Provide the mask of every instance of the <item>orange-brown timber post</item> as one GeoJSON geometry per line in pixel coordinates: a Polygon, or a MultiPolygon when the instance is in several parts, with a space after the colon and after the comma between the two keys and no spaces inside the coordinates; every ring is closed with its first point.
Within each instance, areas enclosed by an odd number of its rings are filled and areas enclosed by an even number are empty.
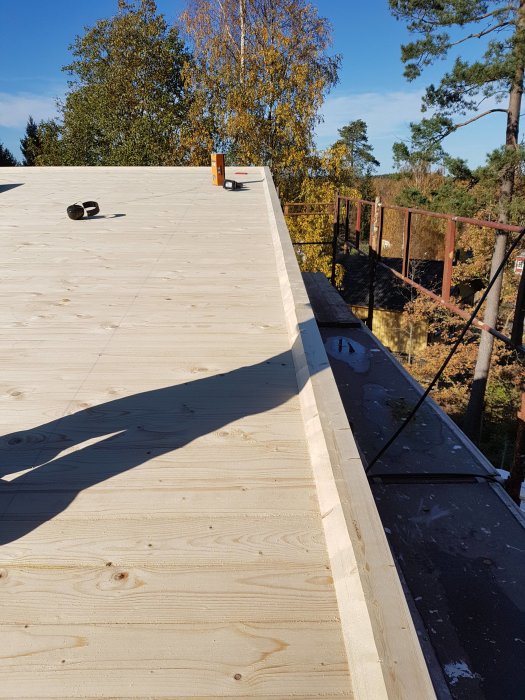
{"type": "Polygon", "coordinates": [[[224,154],[212,153],[211,157],[212,181],[213,185],[220,186],[224,186],[225,174],[225,163],[224,154]]]}

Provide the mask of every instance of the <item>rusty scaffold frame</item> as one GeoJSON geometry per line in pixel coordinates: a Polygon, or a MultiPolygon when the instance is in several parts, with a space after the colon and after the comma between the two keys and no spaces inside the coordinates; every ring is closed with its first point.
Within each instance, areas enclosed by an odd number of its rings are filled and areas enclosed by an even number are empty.
{"type": "MultiPolygon", "coordinates": [[[[334,202],[316,203],[288,203],[283,206],[285,216],[294,216],[324,214],[333,218],[332,237],[326,240],[314,241],[294,241],[295,246],[332,244],[331,284],[336,286],[336,267],[340,253],[348,253],[350,248],[369,259],[369,286],[367,326],[372,330],[373,322],[375,277],[378,265],[385,268],[402,281],[429,297],[435,302],[468,321],[471,316],[468,310],[453,302],[452,288],[453,268],[455,258],[458,224],[462,224],[492,229],[496,234],[523,233],[524,227],[502,224],[497,222],[433,212],[414,208],[383,204],[379,200],[371,201],[337,195],[334,202]],[[443,245],[443,274],[439,294],[417,282],[409,276],[411,259],[411,243],[414,216],[423,216],[447,221],[443,245]],[[399,211],[403,216],[403,226],[401,250],[401,272],[382,260],[383,232],[385,211],[399,211]],[[369,208],[369,231],[367,251],[362,250],[364,213],[369,208]],[[355,215],[351,226],[351,209],[355,207],[355,215]]],[[[525,353],[523,338],[525,310],[525,273],[522,272],[518,287],[510,337],[476,317],[472,322],[472,326],[489,333],[521,354],[525,353]]],[[[525,475],[525,456],[523,452],[525,436],[525,393],[522,392],[521,409],[518,413],[518,435],[514,458],[514,464],[507,489],[512,498],[519,504],[520,485],[525,475]]]]}
{"type": "MultiPolygon", "coordinates": [[[[375,272],[378,265],[388,269],[398,278],[467,321],[471,315],[468,311],[452,301],[452,278],[458,223],[485,228],[504,233],[520,233],[523,229],[519,226],[501,224],[497,222],[433,212],[419,209],[386,204],[338,195],[334,202],[312,203],[286,203],[283,208],[285,216],[293,217],[306,215],[327,214],[333,216],[333,233],[330,239],[315,241],[294,241],[295,246],[332,244],[331,283],[335,286],[337,259],[340,251],[348,252],[349,247],[369,257],[370,275],[369,303],[367,325],[372,330],[374,299],[375,272]],[[409,277],[414,216],[422,216],[447,221],[443,247],[443,272],[440,295],[409,277]],[[403,231],[401,261],[401,271],[397,270],[382,260],[384,215],[386,211],[397,211],[403,215],[403,231]],[[370,225],[367,252],[362,251],[364,211],[368,206],[370,225]],[[354,223],[351,227],[351,208],[355,208],[354,223]]],[[[522,343],[525,311],[525,275],[522,274],[516,299],[511,336],[508,336],[477,318],[473,322],[474,326],[489,333],[520,352],[525,354],[525,347],[522,343]]]]}

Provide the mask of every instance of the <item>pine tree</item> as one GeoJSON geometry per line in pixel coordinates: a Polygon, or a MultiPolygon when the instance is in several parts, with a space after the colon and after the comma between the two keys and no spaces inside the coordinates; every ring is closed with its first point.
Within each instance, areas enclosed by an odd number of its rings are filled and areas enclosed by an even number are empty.
{"type": "Polygon", "coordinates": [[[9,150],[0,143],[0,167],[13,166],[17,166],[18,164],[17,160],[9,150]]]}
{"type": "Polygon", "coordinates": [[[357,178],[361,178],[371,174],[380,164],[378,160],[373,156],[373,147],[368,143],[367,128],[366,124],[363,120],[359,119],[351,122],[337,131],[341,137],[339,142],[345,146],[347,155],[345,159],[348,166],[357,178]]]}
{"type": "MultiPolygon", "coordinates": [[[[449,134],[477,120],[496,113],[505,114],[506,123],[502,130],[502,148],[491,157],[499,163],[498,221],[503,224],[509,223],[517,165],[522,157],[519,142],[519,125],[525,66],[525,0],[396,0],[388,0],[394,15],[408,21],[408,30],[418,35],[417,40],[402,47],[402,60],[406,63],[405,76],[410,80],[419,76],[423,68],[446,56],[452,48],[465,42],[489,37],[484,56],[472,62],[457,58],[451,71],[444,74],[439,85],[429,85],[423,100],[423,109],[437,109],[436,114],[413,126],[413,132],[421,143],[426,143],[429,148],[439,143],[449,134]],[[483,109],[483,100],[490,98],[500,103],[506,98],[506,105],[483,109]]],[[[483,404],[494,340],[490,334],[483,330],[481,338],[465,425],[466,432],[475,440],[479,435],[483,404]]],[[[501,285],[501,276],[487,300],[484,320],[486,324],[495,327],[497,323],[501,285]]],[[[491,278],[505,256],[507,234],[497,231],[491,266],[491,278]]]]}
{"type": "Polygon", "coordinates": [[[36,164],[36,160],[41,150],[41,144],[37,125],[30,115],[27,123],[25,135],[20,141],[23,158],[23,166],[33,166],[36,164]]]}
{"type": "Polygon", "coordinates": [[[37,125],[36,138],[38,142],[38,152],[35,157],[35,166],[59,166],[68,163],[68,158],[65,149],[65,145],[62,138],[61,126],[58,121],[54,119],[40,121],[37,125]]]}

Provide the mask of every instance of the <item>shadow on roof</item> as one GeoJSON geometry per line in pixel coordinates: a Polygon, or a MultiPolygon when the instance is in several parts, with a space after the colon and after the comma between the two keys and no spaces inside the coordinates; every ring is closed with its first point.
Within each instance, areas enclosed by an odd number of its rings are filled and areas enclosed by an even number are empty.
{"type": "Polygon", "coordinates": [[[0,193],[10,190],[23,185],[25,183],[15,183],[11,184],[0,184],[0,193]]]}
{"type": "Polygon", "coordinates": [[[239,419],[269,411],[285,403],[298,393],[291,349],[265,361],[194,381],[147,391],[93,406],[44,424],[0,437],[0,518],[4,521],[0,530],[0,545],[18,539],[67,508],[79,492],[162,455],[172,452],[239,419]],[[97,439],[95,444],[83,444],[97,439]]]}

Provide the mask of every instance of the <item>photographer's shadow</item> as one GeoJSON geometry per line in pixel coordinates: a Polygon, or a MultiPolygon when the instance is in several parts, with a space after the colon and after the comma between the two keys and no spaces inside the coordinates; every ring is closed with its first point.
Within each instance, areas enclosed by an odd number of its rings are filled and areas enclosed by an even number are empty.
{"type": "Polygon", "coordinates": [[[187,383],[144,392],[95,406],[30,429],[6,435],[0,438],[0,545],[18,539],[67,508],[79,492],[158,456],[181,448],[200,437],[218,430],[224,426],[243,417],[263,413],[283,404],[298,393],[291,350],[263,362],[187,383]],[[94,443],[82,446],[87,440],[94,443]]]}

